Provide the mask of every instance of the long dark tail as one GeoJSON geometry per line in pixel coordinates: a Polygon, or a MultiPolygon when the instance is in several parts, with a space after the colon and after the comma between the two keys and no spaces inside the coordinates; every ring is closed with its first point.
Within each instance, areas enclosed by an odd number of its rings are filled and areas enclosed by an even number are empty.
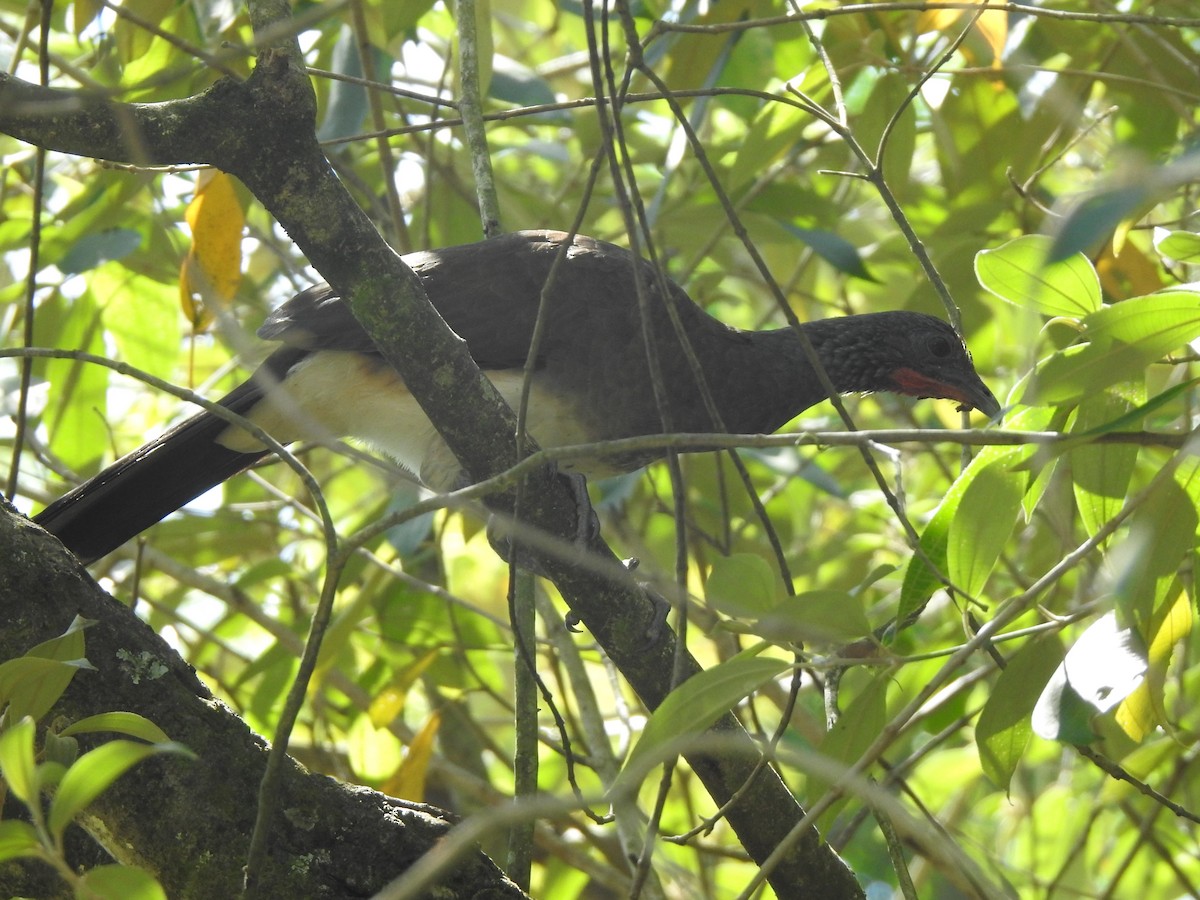
{"type": "MultiPolygon", "coordinates": [[[[88,481],[70,491],[33,518],[35,522],[53,534],[85,564],[94,561],[211,488],[253,464],[269,452],[237,452],[215,442],[229,424],[213,414],[203,411],[118,461],[88,481]]],[[[278,382],[304,351],[288,349],[275,352],[252,377],[218,402],[223,406],[243,416],[262,399],[268,384],[278,382]]]]}

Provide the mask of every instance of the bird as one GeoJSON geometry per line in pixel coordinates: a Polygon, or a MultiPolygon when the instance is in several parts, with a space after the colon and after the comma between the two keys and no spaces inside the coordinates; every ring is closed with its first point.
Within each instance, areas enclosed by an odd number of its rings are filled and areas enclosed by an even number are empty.
{"type": "MultiPolygon", "coordinates": [[[[403,261],[419,276],[429,300],[509,403],[515,407],[521,392],[526,361],[545,289],[544,324],[531,381],[527,430],[543,449],[664,433],[664,419],[653,389],[644,335],[652,334],[670,431],[683,432],[771,433],[828,396],[794,328],[742,331],[711,316],[649,262],[614,244],[580,235],[541,230],[513,232],[475,243],[406,254],[403,261]],[[720,417],[716,424],[678,333],[686,336],[720,417]],[[645,292],[646,331],[634,273],[639,265],[645,292]],[[551,280],[551,266],[563,247],[566,255],[551,280]],[[673,307],[680,329],[676,331],[667,307],[673,307]]],[[[257,335],[279,345],[248,379],[218,402],[253,421],[281,443],[353,437],[391,456],[433,491],[461,486],[465,477],[451,451],[336,291],[324,283],[303,290],[269,315],[257,335]]],[[[85,563],[93,562],[208,490],[271,452],[250,433],[202,410],[51,503],[33,518],[85,563]]],[[[816,320],[800,325],[838,393],[890,392],[921,398],[949,399],[994,418],[1001,406],[976,372],[968,349],[956,331],[937,317],[911,311],[886,311],[816,320]]],[[[612,456],[602,452],[563,468],[589,478],[635,470],[663,454],[655,450],[612,456]]]]}

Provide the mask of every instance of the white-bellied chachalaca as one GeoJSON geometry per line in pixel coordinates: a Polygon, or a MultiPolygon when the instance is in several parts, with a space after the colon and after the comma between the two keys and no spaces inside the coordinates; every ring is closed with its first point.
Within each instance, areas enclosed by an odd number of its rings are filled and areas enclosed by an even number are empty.
{"type": "MultiPolygon", "coordinates": [[[[828,396],[792,328],[752,333],[731,328],[706,314],[673,282],[663,297],[653,267],[614,245],[577,235],[550,286],[529,409],[528,430],[543,448],[662,433],[662,421],[651,384],[632,266],[641,265],[671,425],[676,432],[715,432],[714,424],[663,304],[673,303],[727,433],[769,433],[828,396]]],[[[276,309],[259,331],[261,337],[282,342],[250,379],[219,402],[258,424],[280,442],[354,436],[388,453],[433,489],[446,490],[461,481],[458,463],[394,371],[384,361],[341,299],[327,285],[316,285],[276,309]]],[[[86,563],[97,559],[215,485],[248,467],[269,452],[246,432],[202,411],[116,463],[47,507],[34,518],[86,563]]],[[[512,406],[516,404],[542,292],[565,234],[530,230],[467,245],[406,255],[405,262],[420,276],[429,299],[512,406]]],[[[979,378],[961,338],[943,321],[920,313],[896,311],[820,320],[802,326],[834,386],[842,393],[890,391],[920,397],[947,398],[993,417],[1000,405],[979,378]]],[[[637,468],[660,454],[651,453],[573,465],[574,470],[594,476],[637,468]]]]}

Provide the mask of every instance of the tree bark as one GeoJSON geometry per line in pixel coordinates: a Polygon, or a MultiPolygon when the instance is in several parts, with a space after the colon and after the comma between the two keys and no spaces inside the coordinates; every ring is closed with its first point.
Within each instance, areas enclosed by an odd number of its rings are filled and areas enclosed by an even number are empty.
{"type": "MultiPolygon", "coordinates": [[[[78,671],[53,713],[63,723],[114,710],[137,711],[197,754],[196,760],[172,755],[150,758],[122,777],[90,806],[82,824],[117,861],[143,867],[156,876],[170,897],[224,900],[241,894],[246,849],[255,818],[255,802],[267,755],[266,742],[209,692],[190,667],[139,618],[100,589],[83,568],[54,539],[19,516],[5,503],[0,511],[0,637],[0,660],[18,657],[35,644],[61,634],[77,614],[96,622],[85,631],[86,655],[97,671],[78,671]]],[[[442,810],[401,800],[308,772],[292,761],[283,777],[280,813],[272,824],[270,852],[257,897],[359,898],[376,892],[441,843],[454,824],[442,810]]],[[[438,896],[516,898],[526,896],[485,856],[476,849],[444,871],[438,896]]],[[[0,867],[0,895],[20,895],[19,867],[0,867]]],[[[103,741],[105,737],[81,736],[81,752],[103,741]]]]}

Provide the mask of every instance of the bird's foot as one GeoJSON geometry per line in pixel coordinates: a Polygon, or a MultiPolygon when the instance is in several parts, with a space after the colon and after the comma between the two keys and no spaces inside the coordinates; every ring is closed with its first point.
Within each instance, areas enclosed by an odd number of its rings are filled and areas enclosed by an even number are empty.
{"type": "Polygon", "coordinates": [[[539,555],[527,548],[536,548],[547,553],[561,554],[565,551],[582,554],[600,531],[599,520],[591,505],[584,476],[573,473],[560,473],[569,485],[575,502],[576,532],[565,548],[563,542],[519,524],[515,533],[511,522],[494,515],[489,517],[487,528],[488,539],[493,548],[502,559],[543,578],[549,575],[539,561],[539,555]]]}
{"type": "MultiPolygon", "coordinates": [[[[653,608],[650,620],[647,624],[642,641],[638,645],[637,650],[647,650],[657,644],[666,629],[666,622],[671,609],[669,601],[653,588],[650,583],[638,581],[638,586],[653,608]]],[[[564,621],[568,630],[574,633],[580,633],[582,621],[575,612],[568,612],[564,621]]],[[[634,556],[622,561],[628,572],[632,572],[640,565],[640,560],[634,556]]]]}

